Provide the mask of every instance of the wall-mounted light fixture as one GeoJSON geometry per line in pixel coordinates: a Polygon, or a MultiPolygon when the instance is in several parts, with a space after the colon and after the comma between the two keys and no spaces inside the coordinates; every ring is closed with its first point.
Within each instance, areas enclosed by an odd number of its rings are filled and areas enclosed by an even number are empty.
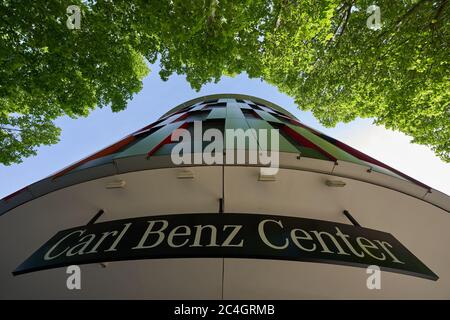
{"type": "Polygon", "coordinates": [[[346,184],[346,182],[339,180],[326,180],[326,182],[325,182],[327,186],[332,187],[344,187],[346,184]]]}
{"type": "Polygon", "coordinates": [[[124,187],[126,183],[124,180],[118,180],[114,181],[107,183],[105,187],[108,189],[120,188],[124,188],[124,187]]]}
{"type": "Polygon", "coordinates": [[[194,174],[191,170],[185,169],[181,169],[177,174],[177,178],[180,179],[194,179],[194,174]]]}
{"type": "Polygon", "coordinates": [[[271,175],[269,174],[264,174],[260,172],[258,181],[276,181],[276,174],[271,175]]]}

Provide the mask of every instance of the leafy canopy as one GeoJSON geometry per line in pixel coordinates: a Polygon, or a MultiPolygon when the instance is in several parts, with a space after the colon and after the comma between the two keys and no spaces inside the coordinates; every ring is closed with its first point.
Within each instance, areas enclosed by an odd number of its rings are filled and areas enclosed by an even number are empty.
{"type": "Polygon", "coordinates": [[[149,72],[147,62],[153,63],[159,58],[161,79],[166,80],[173,74],[184,74],[193,88],[199,90],[205,83],[219,81],[222,75],[235,75],[245,71],[251,77],[263,79],[295,98],[300,109],[309,110],[326,126],[332,126],[341,121],[347,122],[359,117],[372,117],[376,123],[412,136],[414,142],[430,146],[444,161],[450,161],[450,85],[449,76],[450,12],[448,0],[360,0],[152,0],[106,1],[54,0],[27,2],[15,0],[4,0],[0,6],[0,163],[8,165],[36,153],[36,146],[57,143],[60,131],[52,122],[58,117],[65,115],[72,117],[86,116],[96,107],[110,106],[113,111],[124,110],[129,99],[142,88],[142,80],[149,72]],[[68,5],[77,5],[82,9],[81,29],[69,30],[66,26],[68,5]],[[369,15],[365,10],[375,2],[381,9],[381,30],[371,30],[365,25],[369,15]]]}

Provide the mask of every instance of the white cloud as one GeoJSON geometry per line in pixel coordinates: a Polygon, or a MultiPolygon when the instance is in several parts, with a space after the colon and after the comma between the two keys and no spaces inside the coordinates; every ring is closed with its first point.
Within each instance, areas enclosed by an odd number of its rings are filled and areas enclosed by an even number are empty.
{"type": "Polygon", "coordinates": [[[375,125],[365,123],[357,126],[350,126],[348,130],[344,129],[337,136],[335,133],[335,138],[342,141],[384,163],[428,185],[433,188],[450,195],[450,164],[442,162],[428,147],[410,143],[411,138],[399,132],[395,132],[375,125]]]}

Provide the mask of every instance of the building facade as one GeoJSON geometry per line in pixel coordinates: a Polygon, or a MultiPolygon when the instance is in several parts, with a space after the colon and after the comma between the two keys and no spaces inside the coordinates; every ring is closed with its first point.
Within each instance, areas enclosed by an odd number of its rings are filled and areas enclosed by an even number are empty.
{"type": "Polygon", "coordinates": [[[131,134],[120,141],[52,175],[0,200],[0,284],[0,298],[175,299],[450,299],[450,251],[446,248],[450,242],[450,197],[306,125],[281,107],[257,97],[232,94],[222,94],[197,98],[172,108],[157,121],[131,134]],[[66,267],[73,264],[81,266],[81,290],[68,290],[66,267]],[[381,289],[367,288],[368,264],[381,267],[381,289]],[[187,161],[180,163],[174,160],[174,150],[180,150],[180,140],[185,142],[187,161]],[[275,152],[275,145],[278,152],[276,161],[262,163],[260,157],[268,149],[275,152]],[[211,145],[215,140],[206,131],[224,136],[222,144],[211,145]],[[244,139],[227,136],[227,129],[244,135],[244,139]],[[207,149],[214,162],[201,157],[207,149]],[[174,131],[181,137],[188,138],[174,141],[174,131]],[[268,134],[276,128],[278,136],[268,134]],[[245,156],[242,162],[238,150],[245,156]]]}

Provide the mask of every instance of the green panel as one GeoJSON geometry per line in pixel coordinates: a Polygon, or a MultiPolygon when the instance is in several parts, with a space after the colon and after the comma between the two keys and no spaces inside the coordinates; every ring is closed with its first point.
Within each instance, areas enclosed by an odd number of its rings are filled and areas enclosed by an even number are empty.
{"type": "Polygon", "coordinates": [[[180,117],[184,114],[186,113],[184,112],[177,114],[169,116],[169,117],[157,125],[159,126],[163,126],[168,124],[174,121],[180,117]]]}
{"type": "Polygon", "coordinates": [[[181,122],[172,123],[165,126],[156,131],[150,135],[144,138],[123,151],[117,154],[114,159],[126,157],[130,156],[147,154],[149,152],[162,141],[168,136],[172,134],[173,131],[181,126],[185,122],[179,121],[181,122]]]}
{"type": "Polygon", "coordinates": [[[281,121],[269,113],[265,111],[255,109],[255,111],[260,117],[266,121],[274,122],[278,123],[282,123],[282,121],[281,121]]]}
{"type": "Polygon", "coordinates": [[[170,155],[172,151],[176,144],[176,141],[175,143],[171,143],[162,145],[153,155],[155,156],[166,155],[170,155]]]}
{"type": "Polygon", "coordinates": [[[262,111],[267,111],[265,112],[276,114],[276,112],[272,109],[266,106],[258,106],[262,109],[264,110],[262,111]]]}
{"type": "Polygon", "coordinates": [[[246,119],[242,118],[227,118],[225,121],[225,129],[236,129],[240,128],[246,130],[250,128],[248,123],[247,123],[246,119]]]}
{"type": "MultiPolygon", "coordinates": [[[[270,125],[270,124],[263,120],[253,119],[246,119],[246,122],[247,120],[249,126],[257,130],[262,129],[267,129],[266,135],[267,134],[268,135],[267,140],[270,147],[271,145],[271,139],[270,130],[275,128],[270,125]]],[[[291,143],[279,133],[279,151],[281,152],[285,152],[298,153],[299,150],[296,147],[296,146],[291,143]]]]}
{"type": "Polygon", "coordinates": [[[226,114],[226,118],[233,118],[244,119],[245,117],[243,113],[237,104],[238,103],[228,103],[227,107],[226,108],[227,112],[226,114]]]}
{"type": "Polygon", "coordinates": [[[226,118],[226,108],[224,107],[215,107],[217,108],[212,108],[210,113],[207,118],[208,119],[222,119],[226,118]]]}
{"type": "Polygon", "coordinates": [[[329,161],[329,158],[325,157],[322,153],[314,149],[306,147],[298,146],[296,146],[300,153],[301,157],[309,158],[313,158],[318,159],[325,160],[329,161]]]}
{"type": "Polygon", "coordinates": [[[240,109],[247,109],[251,110],[254,108],[251,108],[248,104],[244,103],[236,103],[240,109]]]}
{"type": "MultiPolygon", "coordinates": [[[[225,147],[227,146],[226,129],[243,129],[244,131],[250,128],[247,122],[243,117],[242,119],[236,118],[227,118],[225,122],[225,140],[225,147]]],[[[257,140],[255,135],[252,135],[252,139],[251,137],[252,142],[256,147],[256,149],[258,149],[258,145],[257,140]]],[[[255,148],[249,148],[248,139],[246,139],[246,145],[245,149],[255,150],[253,149],[255,148]]],[[[235,148],[237,147],[237,143],[235,140],[235,145],[234,143],[235,148]]]]}
{"type": "Polygon", "coordinates": [[[204,107],[204,105],[197,105],[193,107],[188,111],[195,111],[202,110],[204,107]]]}
{"type": "Polygon", "coordinates": [[[306,129],[301,127],[290,124],[287,125],[298,133],[336,158],[336,159],[350,162],[355,163],[362,165],[365,165],[365,163],[359,159],[348,153],[342,150],[331,143],[325,140],[306,129]]]}

